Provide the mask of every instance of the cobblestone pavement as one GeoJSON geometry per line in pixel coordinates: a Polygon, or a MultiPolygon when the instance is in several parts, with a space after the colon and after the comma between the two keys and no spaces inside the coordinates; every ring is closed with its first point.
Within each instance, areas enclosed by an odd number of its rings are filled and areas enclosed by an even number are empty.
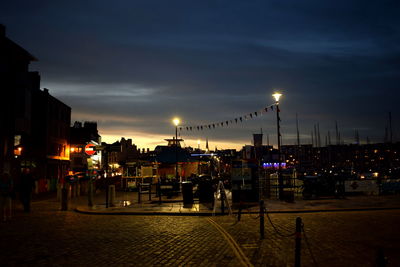
{"type": "MultiPolygon", "coordinates": [[[[282,235],[289,235],[295,232],[295,221],[297,217],[301,217],[303,222],[306,236],[317,265],[313,261],[303,234],[301,260],[303,266],[375,266],[378,249],[382,248],[389,261],[389,266],[400,266],[400,211],[371,211],[349,212],[339,212],[292,214],[270,214],[270,219],[282,235]]],[[[240,222],[236,223],[234,218],[224,217],[213,217],[214,221],[223,226],[228,233],[232,235],[241,246],[246,255],[255,266],[294,266],[295,237],[281,237],[265,217],[265,239],[260,241],[259,228],[259,219],[254,215],[243,215],[240,222]]]]}
{"type": "MultiPolygon", "coordinates": [[[[81,214],[71,211],[60,211],[58,202],[51,200],[41,200],[33,203],[31,214],[24,213],[19,205],[12,221],[0,223],[0,266],[24,266],[28,265],[53,266],[153,266],[170,265],[174,266],[185,265],[208,266],[237,266],[241,264],[226,238],[209,222],[207,217],[141,216],[117,215],[91,215],[81,214]]],[[[378,247],[383,248],[385,254],[389,259],[389,266],[400,266],[400,223],[400,210],[384,211],[336,212],[299,214],[270,214],[271,219],[281,233],[290,234],[294,232],[296,216],[300,216],[303,220],[305,232],[318,266],[374,266],[378,247]]],[[[236,223],[235,218],[228,216],[216,216],[211,219],[230,234],[254,266],[293,266],[294,258],[294,237],[280,237],[265,218],[265,240],[259,240],[259,220],[253,215],[242,215],[241,221],[236,223]]],[[[315,266],[303,238],[302,247],[302,266],[315,266]]]]}
{"type": "Polygon", "coordinates": [[[81,214],[71,211],[59,211],[59,203],[42,201],[33,203],[31,214],[26,214],[18,210],[10,222],[0,222],[0,234],[1,238],[0,249],[0,266],[24,266],[28,265],[45,266],[145,266],[160,265],[233,266],[238,264],[234,253],[219,232],[203,217],[126,216],[90,215],[81,214]]]}

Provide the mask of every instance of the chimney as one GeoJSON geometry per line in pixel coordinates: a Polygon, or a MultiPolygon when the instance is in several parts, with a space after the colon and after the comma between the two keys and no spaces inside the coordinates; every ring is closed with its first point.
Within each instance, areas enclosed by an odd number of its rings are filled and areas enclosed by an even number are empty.
{"type": "Polygon", "coordinates": [[[0,37],[5,37],[6,33],[6,27],[2,24],[0,24],[0,37]]]}

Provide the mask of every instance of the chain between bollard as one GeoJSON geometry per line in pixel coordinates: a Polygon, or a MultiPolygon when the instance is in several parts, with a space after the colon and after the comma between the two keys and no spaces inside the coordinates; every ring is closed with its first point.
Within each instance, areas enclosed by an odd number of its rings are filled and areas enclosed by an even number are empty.
{"type": "Polygon", "coordinates": [[[267,218],[274,230],[279,236],[284,237],[291,237],[296,235],[296,232],[289,234],[282,234],[276,227],[273,223],[269,215],[269,214],[266,209],[264,211],[267,216],[267,218]]]}

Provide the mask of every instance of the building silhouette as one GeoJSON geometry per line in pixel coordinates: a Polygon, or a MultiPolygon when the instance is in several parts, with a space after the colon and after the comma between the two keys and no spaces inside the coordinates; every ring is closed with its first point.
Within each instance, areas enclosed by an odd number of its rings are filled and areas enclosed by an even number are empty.
{"type": "Polygon", "coordinates": [[[38,72],[29,71],[29,63],[38,60],[22,47],[6,37],[6,30],[4,25],[0,25],[0,84],[1,88],[0,107],[0,173],[9,173],[15,178],[19,176],[22,168],[30,168],[38,182],[37,191],[55,190],[56,181],[68,172],[69,164],[69,129],[71,113],[71,108],[49,94],[49,89],[40,90],[40,76],[38,72]]]}

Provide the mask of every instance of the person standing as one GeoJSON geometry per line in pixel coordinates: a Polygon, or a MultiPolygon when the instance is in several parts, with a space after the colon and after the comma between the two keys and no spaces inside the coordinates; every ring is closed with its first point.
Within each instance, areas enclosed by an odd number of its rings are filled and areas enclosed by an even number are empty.
{"type": "Polygon", "coordinates": [[[24,208],[25,213],[26,212],[30,212],[31,200],[32,190],[33,190],[35,186],[35,182],[29,168],[24,168],[20,179],[20,188],[19,186],[20,192],[20,198],[24,208]]]}
{"type": "Polygon", "coordinates": [[[12,195],[14,191],[13,190],[13,184],[11,176],[7,173],[3,173],[0,177],[0,207],[3,221],[6,221],[11,219],[12,211],[12,195]]]}

